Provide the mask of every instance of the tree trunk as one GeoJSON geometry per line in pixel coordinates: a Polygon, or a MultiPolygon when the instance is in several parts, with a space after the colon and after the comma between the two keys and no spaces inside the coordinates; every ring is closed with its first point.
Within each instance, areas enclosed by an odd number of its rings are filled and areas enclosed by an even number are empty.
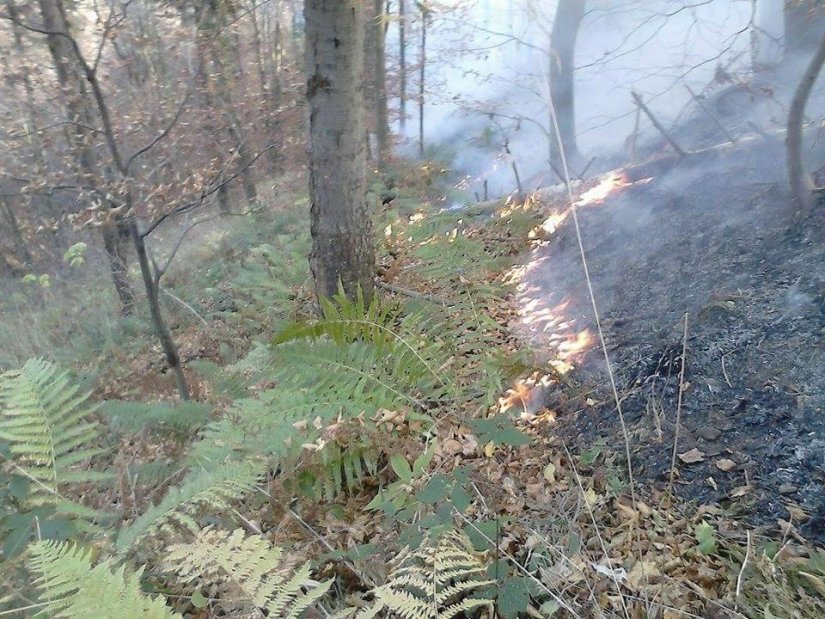
{"type": "Polygon", "coordinates": [[[785,50],[792,52],[805,52],[817,45],[825,19],[820,9],[818,0],[786,0],[784,4],[784,20],[785,50]]]}
{"type": "Polygon", "coordinates": [[[419,86],[419,157],[423,159],[425,152],[424,129],[425,109],[424,111],[425,97],[426,73],[427,37],[427,33],[428,11],[422,3],[421,8],[421,18],[422,22],[421,29],[420,65],[419,86]]]}
{"type": "Polygon", "coordinates": [[[407,78],[406,47],[406,8],[405,4],[406,0],[399,0],[398,16],[399,40],[399,98],[400,128],[402,137],[406,126],[407,78]]]}
{"type": "Polygon", "coordinates": [[[330,297],[337,293],[339,281],[349,299],[355,299],[360,289],[368,301],[372,296],[375,270],[375,257],[372,227],[366,200],[366,163],[364,139],[363,84],[364,0],[305,0],[306,31],[307,97],[309,112],[309,152],[312,248],[310,264],[319,298],[330,297]]]}
{"type": "Polygon", "coordinates": [[[386,65],[385,48],[386,18],[384,10],[384,0],[374,0],[374,6],[374,65],[375,129],[377,162],[379,167],[383,167],[390,153],[388,115],[388,107],[386,83],[386,65]]]}
{"type": "Polygon", "coordinates": [[[798,207],[803,215],[809,213],[815,204],[815,185],[810,173],[805,169],[802,157],[803,125],[805,109],[809,96],[825,62],[825,36],[823,36],[798,85],[794,94],[789,111],[786,141],[787,151],[787,166],[790,185],[798,207]]]}
{"type": "MultiPolygon", "coordinates": [[[[95,104],[88,90],[88,85],[69,36],[70,26],[61,0],[38,0],[44,29],[50,32],[46,37],[60,86],[66,91],[64,98],[70,127],[69,134],[73,153],[77,161],[80,173],[92,178],[107,177],[109,166],[98,160],[94,148],[93,128],[96,124],[95,104]]],[[[106,225],[102,226],[103,241],[109,261],[114,285],[121,304],[122,313],[129,313],[134,307],[134,295],[126,257],[124,223],[116,219],[112,226],[106,225]]]]}
{"type": "MultiPolygon", "coordinates": [[[[568,161],[572,161],[580,158],[576,140],[574,84],[574,65],[575,45],[580,25],[584,15],[586,0],[560,0],[556,11],[550,39],[549,78],[550,96],[558,131],[568,161]]],[[[550,155],[552,163],[557,166],[562,160],[551,117],[550,136],[550,155]]]]}
{"type": "Polygon", "coordinates": [[[138,230],[137,224],[133,218],[130,224],[129,231],[135,246],[149,305],[151,318],[167,362],[174,375],[179,396],[181,400],[190,400],[190,393],[187,381],[182,367],[178,350],[162,314],[159,301],[160,284],[151,268],[144,240],[138,230]]]}
{"type": "Polygon", "coordinates": [[[774,67],[782,61],[785,42],[784,21],[783,12],[785,8],[785,0],[756,0],[756,4],[752,34],[752,64],[756,70],[766,67],[774,67]]]}
{"type": "Polygon", "coordinates": [[[34,261],[27,244],[24,238],[12,206],[9,202],[8,198],[4,196],[0,196],[0,202],[2,202],[4,213],[5,213],[12,239],[20,260],[27,268],[31,269],[34,261]]]}

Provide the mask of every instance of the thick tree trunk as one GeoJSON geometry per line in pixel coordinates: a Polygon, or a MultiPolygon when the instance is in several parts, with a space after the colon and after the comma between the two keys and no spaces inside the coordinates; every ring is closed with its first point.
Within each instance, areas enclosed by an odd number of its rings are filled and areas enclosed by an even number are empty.
{"type": "Polygon", "coordinates": [[[307,76],[307,97],[309,109],[309,150],[312,248],[310,262],[318,297],[330,297],[336,293],[340,282],[349,299],[356,298],[359,288],[367,299],[371,298],[374,284],[375,258],[372,226],[366,200],[366,163],[364,138],[363,86],[364,0],[305,0],[307,76]]]}
{"type": "Polygon", "coordinates": [[[825,36],[823,36],[794,94],[789,111],[786,141],[787,151],[787,166],[790,185],[799,209],[806,215],[813,208],[815,200],[814,192],[815,184],[810,174],[805,168],[802,157],[803,125],[805,109],[809,96],[825,62],[825,36]]]}
{"type": "MultiPolygon", "coordinates": [[[[574,65],[575,45],[580,25],[584,15],[586,0],[560,0],[556,12],[550,38],[549,80],[550,96],[555,113],[555,119],[566,157],[570,161],[580,158],[576,140],[574,84],[574,65]]],[[[559,166],[561,156],[551,117],[550,146],[550,157],[553,165],[559,166]]]]}

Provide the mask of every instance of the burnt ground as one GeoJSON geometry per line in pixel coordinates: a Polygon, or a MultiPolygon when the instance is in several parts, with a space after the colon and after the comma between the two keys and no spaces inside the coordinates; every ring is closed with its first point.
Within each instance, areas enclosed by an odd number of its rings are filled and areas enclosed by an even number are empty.
{"type": "MultiPolygon", "coordinates": [[[[748,148],[738,148],[717,157],[679,164],[648,182],[627,187],[598,205],[578,210],[584,246],[631,440],[633,469],[638,484],[652,491],[667,486],[674,435],[685,312],[688,316],[687,358],[678,453],[699,449],[703,459],[693,463],[678,462],[677,495],[698,504],[712,504],[752,524],[773,528],[780,519],[794,523],[809,539],[825,543],[825,235],[821,227],[825,217],[802,225],[790,225],[790,197],[786,188],[783,144],[769,140],[748,148]]],[[[531,324],[532,338],[553,358],[560,342],[574,342],[585,328],[596,334],[574,228],[569,217],[534,254],[525,282],[526,297],[538,300],[525,313],[540,313],[541,308],[558,308],[531,324]]],[[[577,359],[576,369],[546,394],[546,403],[559,417],[552,429],[580,453],[601,442],[618,454],[624,454],[622,431],[606,375],[603,351],[596,344],[577,359]]]]}

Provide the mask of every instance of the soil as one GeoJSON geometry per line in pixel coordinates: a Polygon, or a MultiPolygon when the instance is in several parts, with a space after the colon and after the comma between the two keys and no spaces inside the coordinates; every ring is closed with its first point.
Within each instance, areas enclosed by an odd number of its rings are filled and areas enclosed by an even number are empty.
{"type": "MultiPolygon", "coordinates": [[[[784,171],[784,149],[780,140],[762,140],[717,156],[678,163],[646,182],[616,190],[604,203],[579,208],[578,214],[585,254],[630,440],[634,475],[638,485],[654,490],[667,487],[675,434],[680,380],[684,363],[684,387],[677,452],[697,456],[677,459],[676,494],[686,500],[718,506],[753,525],[774,528],[780,520],[792,522],[810,541],[825,543],[825,277],[824,218],[795,224],[784,171]]],[[[579,453],[603,441],[615,454],[624,454],[623,434],[601,349],[572,218],[568,217],[534,252],[522,287],[521,303],[527,330],[549,359],[565,358],[576,368],[544,393],[544,403],[558,418],[550,430],[565,439],[579,453]]],[[[823,153],[812,153],[811,158],[825,161],[823,153]]]]}

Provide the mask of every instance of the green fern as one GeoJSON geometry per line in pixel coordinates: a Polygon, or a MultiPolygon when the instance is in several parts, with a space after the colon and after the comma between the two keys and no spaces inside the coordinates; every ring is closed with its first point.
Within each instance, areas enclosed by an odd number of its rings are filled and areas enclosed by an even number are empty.
{"type": "Polygon", "coordinates": [[[66,372],[60,372],[50,363],[41,359],[27,361],[22,369],[0,374],[0,440],[6,441],[17,472],[32,482],[28,501],[30,505],[52,505],[60,511],[95,518],[101,514],[65,500],[59,493],[65,484],[94,482],[111,478],[111,476],[78,467],[106,450],[94,445],[99,442],[100,432],[99,425],[89,419],[95,408],[87,404],[88,394],[80,394],[77,386],[72,384],[66,372]]]}
{"type": "Polygon", "coordinates": [[[386,584],[374,589],[375,602],[358,613],[355,619],[371,619],[382,612],[408,619],[453,619],[481,606],[492,606],[492,599],[478,596],[482,590],[496,583],[485,578],[486,567],[467,539],[460,533],[452,531],[443,535],[433,544],[424,544],[415,550],[405,549],[398,558],[386,584]]]}
{"type": "Polygon", "coordinates": [[[280,548],[272,546],[263,536],[246,536],[241,528],[231,533],[209,527],[200,531],[192,544],[175,544],[168,549],[167,565],[188,583],[196,581],[210,585],[215,583],[215,578],[228,581],[242,592],[247,602],[259,609],[264,609],[270,617],[284,617],[288,619],[296,619],[328,591],[333,581],[317,582],[311,580],[309,562],[291,573],[283,568],[284,551],[280,548]]]}
{"type": "Polygon", "coordinates": [[[31,559],[28,565],[37,574],[36,583],[47,605],[41,614],[59,619],[87,619],[97,617],[122,617],[132,619],[181,619],[181,615],[173,612],[161,597],[150,597],[143,593],[141,587],[142,569],[133,574],[127,574],[124,566],[117,567],[111,559],[92,567],[92,551],[67,542],[43,541],[31,546],[31,559]]]}
{"type": "Polygon", "coordinates": [[[247,396],[249,391],[247,381],[242,377],[224,368],[213,362],[205,360],[198,360],[190,362],[189,366],[207,379],[214,394],[220,396],[228,398],[232,400],[236,400],[247,396]]]}
{"type": "Polygon", "coordinates": [[[116,542],[116,549],[121,552],[126,552],[148,535],[175,535],[181,528],[195,534],[201,529],[196,519],[198,512],[224,513],[231,510],[231,503],[250,493],[254,488],[260,476],[261,466],[248,461],[240,463],[226,463],[209,472],[199,469],[191,471],[180,487],[173,488],[167,493],[159,504],[151,508],[139,517],[130,525],[121,529],[116,542]]]}
{"type": "Polygon", "coordinates": [[[368,306],[360,295],[355,301],[350,301],[341,293],[333,299],[322,302],[324,317],[318,320],[295,323],[283,329],[274,339],[273,361],[277,380],[290,380],[297,385],[323,393],[348,391],[352,399],[361,400],[370,395],[374,407],[394,407],[405,405],[423,406],[423,401],[441,399],[450,389],[439,370],[446,360],[440,356],[441,348],[433,345],[423,332],[403,328],[404,320],[397,309],[381,302],[377,295],[368,306]],[[282,367],[294,368],[296,363],[312,372],[281,372],[282,367]]]}
{"type": "Polygon", "coordinates": [[[130,434],[136,434],[147,428],[157,430],[164,428],[168,428],[178,432],[188,432],[203,426],[209,418],[212,411],[211,407],[202,403],[189,401],[177,403],[165,402],[138,402],[111,400],[103,403],[100,408],[101,415],[110,419],[112,428],[118,432],[130,434]]]}

